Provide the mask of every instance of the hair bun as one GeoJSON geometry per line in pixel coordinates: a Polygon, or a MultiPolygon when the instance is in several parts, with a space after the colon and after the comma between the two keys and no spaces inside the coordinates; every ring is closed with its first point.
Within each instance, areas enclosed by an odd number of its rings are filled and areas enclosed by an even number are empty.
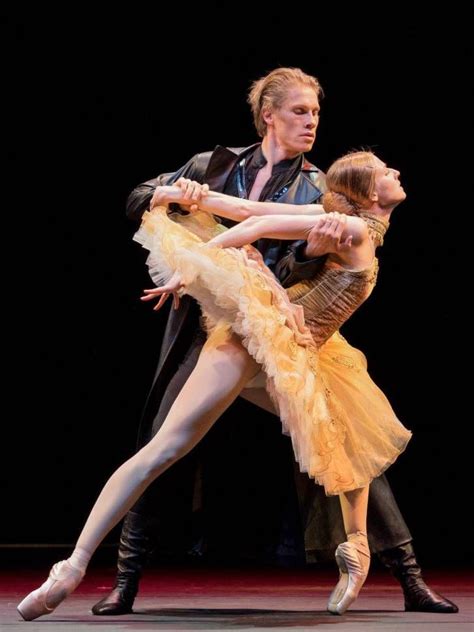
{"type": "Polygon", "coordinates": [[[329,191],[324,194],[323,199],[323,207],[326,212],[338,212],[346,214],[351,215],[355,214],[357,209],[356,205],[352,202],[343,194],[331,191],[329,191]]]}

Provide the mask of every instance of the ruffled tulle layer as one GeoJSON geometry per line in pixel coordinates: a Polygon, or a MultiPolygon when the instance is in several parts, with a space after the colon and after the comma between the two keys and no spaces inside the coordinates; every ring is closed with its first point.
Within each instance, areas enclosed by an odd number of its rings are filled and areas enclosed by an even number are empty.
{"type": "Polygon", "coordinates": [[[221,249],[207,245],[206,241],[223,228],[208,216],[201,213],[171,220],[162,207],[145,214],[142,225],[134,238],[151,252],[147,260],[152,279],[159,286],[178,270],[186,285],[185,291],[200,302],[209,336],[209,344],[217,344],[233,332],[238,334],[247,350],[261,366],[266,375],[266,387],[280,415],[284,432],[290,435],[296,458],[302,471],[306,472],[325,488],[326,494],[335,494],[364,486],[385,470],[405,447],[411,435],[396,418],[387,400],[367,374],[364,356],[337,334],[318,350],[302,320],[302,309],[291,304],[285,292],[265,266],[249,257],[245,249],[221,249]]]}

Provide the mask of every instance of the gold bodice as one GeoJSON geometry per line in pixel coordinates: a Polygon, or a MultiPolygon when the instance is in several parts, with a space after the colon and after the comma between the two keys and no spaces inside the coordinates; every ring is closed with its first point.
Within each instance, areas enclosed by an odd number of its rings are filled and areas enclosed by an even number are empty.
{"type": "MultiPolygon", "coordinates": [[[[378,262],[375,256],[372,265],[367,269],[359,271],[347,270],[330,262],[326,263],[316,276],[308,280],[304,280],[287,289],[290,300],[294,303],[302,306],[305,314],[305,321],[311,332],[318,347],[326,342],[370,295],[376,282],[378,267],[378,262]]],[[[369,233],[376,247],[382,243],[384,234],[387,229],[388,224],[377,217],[367,213],[361,213],[360,217],[366,221],[369,228],[369,233]]]]}

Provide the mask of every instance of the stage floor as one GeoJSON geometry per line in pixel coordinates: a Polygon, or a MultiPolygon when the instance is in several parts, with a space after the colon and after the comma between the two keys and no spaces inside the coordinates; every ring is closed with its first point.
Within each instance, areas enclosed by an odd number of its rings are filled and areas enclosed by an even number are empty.
{"type": "Polygon", "coordinates": [[[460,609],[458,614],[407,613],[403,611],[402,593],[397,583],[384,570],[371,573],[357,601],[343,617],[326,613],[326,602],[337,578],[337,570],[260,570],[190,569],[150,570],[145,574],[135,606],[135,613],[118,617],[98,617],[91,614],[90,607],[109,591],[114,579],[114,569],[92,568],[78,590],[52,614],[31,622],[24,622],[16,611],[17,602],[46,579],[47,568],[44,572],[13,569],[0,573],[0,631],[5,632],[23,630],[48,632],[77,631],[96,628],[99,632],[145,630],[275,630],[284,631],[317,630],[360,631],[383,630],[387,632],[406,630],[413,632],[473,632],[474,612],[473,575],[466,570],[432,571],[425,573],[425,578],[431,586],[456,602],[460,609]]]}

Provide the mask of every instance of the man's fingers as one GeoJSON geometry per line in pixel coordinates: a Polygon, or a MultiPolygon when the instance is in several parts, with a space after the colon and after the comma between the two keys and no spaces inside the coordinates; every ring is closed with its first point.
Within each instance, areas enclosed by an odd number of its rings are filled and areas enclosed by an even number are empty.
{"type": "Polygon", "coordinates": [[[185,190],[191,181],[192,180],[187,179],[183,177],[180,177],[174,184],[184,190],[185,190]]]}
{"type": "MultiPolygon", "coordinates": [[[[189,189],[189,193],[190,199],[194,201],[195,202],[199,202],[203,196],[203,188],[201,184],[197,182],[193,181],[190,186],[189,189]]],[[[207,190],[204,194],[205,195],[207,195],[207,190]]]]}
{"type": "Polygon", "coordinates": [[[186,200],[190,200],[192,197],[193,192],[194,188],[192,181],[188,181],[187,185],[184,190],[184,194],[183,196],[186,200]]]}
{"type": "Polygon", "coordinates": [[[340,251],[349,250],[352,246],[352,239],[353,239],[352,235],[349,235],[343,242],[339,242],[338,246],[337,247],[338,251],[340,251]]]}
{"type": "Polygon", "coordinates": [[[334,212],[330,214],[330,230],[334,233],[336,233],[339,229],[341,225],[344,227],[345,221],[344,217],[339,214],[340,213],[334,212]]]}
{"type": "Polygon", "coordinates": [[[183,178],[179,178],[175,184],[180,187],[183,193],[183,197],[187,200],[198,202],[202,197],[207,195],[209,190],[208,185],[202,185],[195,181],[189,179],[183,178]]]}
{"type": "MultiPolygon", "coordinates": [[[[199,198],[198,193],[196,193],[196,185],[197,183],[189,179],[181,177],[177,180],[175,184],[181,189],[183,193],[183,197],[186,200],[193,200],[197,201],[199,198]]],[[[201,185],[197,185],[198,187],[201,185]]]]}
{"type": "Polygon", "coordinates": [[[346,215],[336,212],[332,212],[328,214],[328,222],[324,225],[324,229],[327,235],[333,239],[339,241],[341,238],[343,233],[346,226],[346,215]]]}
{"type": "Polygon", "coordinates": [[[337,220],[333,228],[335,237],[339,240],[341,238],[343,233],[346,226],[346,219],[344,215],[343,217],[337,220]]]}
{"type": "Polygon", "coordinates": [[[196,183],[190,180],[188,180],[186,186],[183,188],[182,186],[183,194],[183,198],[187,201],[191,201],[192,200],[197,201],[198,197],[196,191],[196,183]]]}

